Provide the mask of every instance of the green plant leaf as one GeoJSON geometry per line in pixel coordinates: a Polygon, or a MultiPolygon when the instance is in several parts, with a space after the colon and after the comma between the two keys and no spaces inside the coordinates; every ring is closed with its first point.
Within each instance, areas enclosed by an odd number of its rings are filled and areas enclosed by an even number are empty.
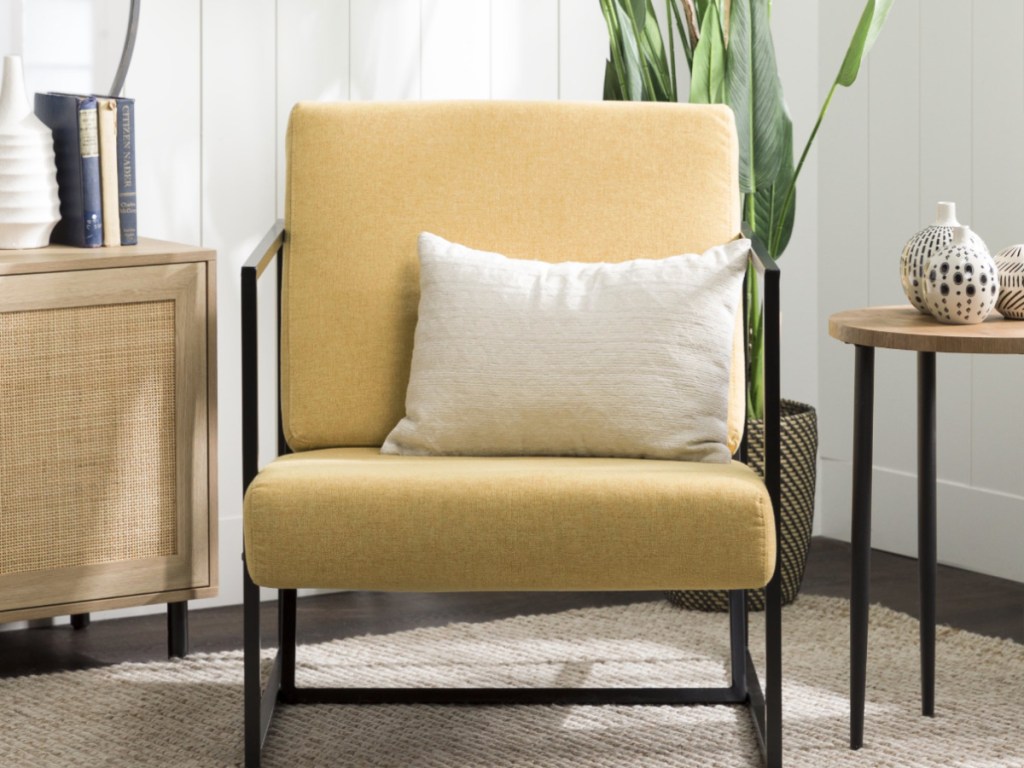
{"type": "Polygon", "coordinates": [[[743,193],[753,193],[760,187],[771,185],[777,175],[782,155],[782,97],[766,3],[761,0],[732,0],[729,24],[729,41],[726,59],[726,100],[735,113],[740,149],[740,186],[743,193]]]}
{"type": "Polygon", "coordinates": [[[642,29],[645,25],[646,21],[647,5],[646,0],[627,0],[630,4],[632,13],[638,28],[642,29]]]}
{"type": "Polygon", "coordinates": [[[631,87],[630,98],[634,100],[652,100],[656,91],[647,55],[644,29],[646,22],[646,10],[647,0],[619,0],[620,26],[624,32],[627,28],[631,34],[624,37],[627,47],[627,65],[635,68],[640,77],[641,88],[635,92],[631,87]]]}
{"type": "Polygon", "coordinates": [[[627,79],[628,75],[623,44],[623,37],[618,21],[618,12],[615,4],[616,0],[600,0],[600,6],[608,29],[610,54],[605,73],[605,81],[604,98],[620,100],[628,98],[628,90],[627,79]],[[609,84],[609,79],[614,80],[614,85],[609,84]]]}
{"type": "Polygon", "coordinates": [[[698,43],[693,56],[690,93],[690,103],[723,103],[725,99],[725,71],[726,65],[725,50],[720,18],[716,6],[711,4],[703,19],[698,43]]]}
{"type": "Polygon", "coordinates": [[[610,58],[606,63],[603,96],[603,100],[623,100],[623,96],[620,87],[620,83],[614,66],[610,58]]]}
{"type": "MultiPolygon", "coordinates": [[[[677,31],[679,35],[687,61],[687,65],[692,71],[693,51],[693,46],[690,35],[688,23],[684,22],[682,13],[679,7],[680,3],[688,2],[692,3],[692,0],[669,0],[669,4],[671,9],[671,14],[674,19],[677,31]]],[[[689,10],[683,12],[689,13],[689,10]]]]}
{"type": "MultiPolygon", "coordinates": [[[[645,23],[642,32],[641,49],[648,67],[654,87],[653,93],[647,95],[650,100],[661,101],[677,101],[672,81],[670,66],[657,17],[654,10],[652,0],[646,0],[645,23]]],[[[668,33],[671,34],[671,26],[668,33]]]]}
{"type": "Polygon", "coordinates": [[[783,104],[783,153],[778,173],[771,186],[759,188],[755,194],[755,204],[753,214],[757,220],[748,219],[754,232],[759,234],[773,259],[780,257],[791,237],[795,216],[795,191],[788,206],[784,206],[786,196],[794,179],[793,134],[792,122],[787,110],[783,104]]]}
{"type": "Polygon", "coordinates": [[[618,34],[622,50],[624,89],[624,98],[630,100],[642,100],[644,91],[642,62],[640,50],[633,23],[630,15],[633,11],[629,0],[615,0],[613,4],[618,34]]]}
{"type": "Polygon", "coordinates": [[[836,80],[838,84],[848,87],[854,83],[858,75],[863,59],[873,46],[890,11],[894,0],[868,0],[853,36],[836,80]]]}

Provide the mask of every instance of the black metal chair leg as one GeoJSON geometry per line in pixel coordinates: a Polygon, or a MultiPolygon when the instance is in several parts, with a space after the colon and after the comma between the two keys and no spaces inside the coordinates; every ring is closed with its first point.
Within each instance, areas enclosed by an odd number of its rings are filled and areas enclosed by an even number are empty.
{"type": "Polygon", "coordinates": [[[934,352],[919,352],[918,357],[918,542],[920,613],[919,623],[921,664],[922,712],[925,716],[934,716],[935,686],[937,539],[936,509],[937,505],[936,434],[936,357],[934,352]]]}
{"type": "Polygon", "coordinates": [[[852,538],[851,626],[850,719],[850,747],[858,750],[863,744],[868,631],[870,554],[873,415],[874,347],[856,346],[855,378],[853,470],[852,538]]]}
{"type": "Polygon", "coordinates": [[[244,650],[244,748],[246,768],[259,768],[263,738],[261,723],[262,690],[260,668],[260,601],[259,588],[251,579],[243,561],[243,618],[244,650]]]}
{"type": "Polygon", "coordinates": [[[783,732],[782,669],[782,620],[781,616],[782,598],[781,575],[780,566],[777,566],[776,574],[766,588],[766,669],[766,735],[767,739],[766,764],[767,768],[781,768],[783,756],[782,745],[783,732]]]}
{"type": "Polygon", "coordinates": [[[167,603],[168,654],[169,657],[184,658],[189,652],[188,609],[188,601],[167,603]]]}
{"type": "Polygon", "coordinates": [[[729,595],[729,609],[732,687],[739,697],[744,697],[748,694],[747,673],[747,659],[748,637],[746,598],[746,590],[730,590],[729,595]]]}
{"type": "Polygon", "coordinates": [[[281,682],[280,699],[287,703],[294,699],[295,687],[297,600],[297,590],[291,589],[282,589],[278,591],[279,597],[279,645],[281,657],[281,682]]]}

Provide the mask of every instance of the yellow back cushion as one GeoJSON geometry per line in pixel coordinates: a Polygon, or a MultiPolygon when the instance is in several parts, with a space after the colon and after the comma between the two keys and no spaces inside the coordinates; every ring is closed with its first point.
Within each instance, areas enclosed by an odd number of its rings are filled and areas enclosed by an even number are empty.
{"type": "MultiPolygon", "coordinates": [[[[336,446],[378,446],[403,415],[418,304],[417,235],[426,230],[477,249],[501,252],[509,257],[561,261],[619,261],[702,251],[735,237],[740,227],[735,123],[728,107],[644,103],[496,102],[406,102],[402,103],[299,103],[293,110],[288,128],[285,263],[282,317],[281,396],[285,436],[294,451],[336,446]]],[[[742,386],[734,386],[730,406],[730,443],[735,447],[743,416],[742,386]]]]}

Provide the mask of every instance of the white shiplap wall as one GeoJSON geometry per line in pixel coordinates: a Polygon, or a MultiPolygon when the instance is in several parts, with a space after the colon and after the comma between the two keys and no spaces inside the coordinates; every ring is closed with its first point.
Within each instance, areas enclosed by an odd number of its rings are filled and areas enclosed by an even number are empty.
{"type": "MultiPolygon", "coordinates": [[[[827,315],[846,308],[904,302],[896,267],[902,245],[913,233],[934,219],[937,200],[956,201],[960,221],[977,229],[993,251],[1024,240],[1024,221],[1018,180],[1024,175],[1024,6],[1016,0],[901,0],[896,5],[860,80],[836,101],[821,135],[819,190],[819,361],[823,480],[822,530],[826,535],[849,537],[853,350],[826,337],[827,315]]],[[[939,561],[1024,582],[1024,454],[1019,449],[1024,420],[1017,393],[1024,378],[1024,360],[1006,356],[938,356],[939,561]]],[[[916,362],[912,353],[879,351],[876,356],[873,542],[883,549],[916,555],[916,362]]],[[[843,3],[820,17],[821,86],[829,84],[858,13],[857,3],[843,3]]]]}
{"type": "MultiPolygon", "coordinates": [[[[201,605],[236,603],[241,599],[241,497],[239,375],[239,267],[283,208],[284,136],[289,108],[298,100],[472,98],[600,100],[607,42],[598,0],[149,0],[142,7],[138,41],[125,92],[138,100],[137,129],[141,232],[147,236],[205,245],[218,251],[220,597],[201,605]]],[[[0,0],[0,46],[24,56],[30,90],[106,89],[119,52],[127,5],[97,0],[0,0]],[[33,39],[32,14],[49,24],[71,13],[92,15],[95,30],[88,67],[95,85],[72,85],[43,75],[44,51],[25,48],[33,39]]],[[[797,229],[784,259],[784,394],[815,404],[818,398],[818,228],[817,160],[813,154],[801,181],[797,229]]],[[[818,3],[813,0],[775,0],[773,19],[780,69],[800,142],[810,130],[818,110],[818,3]]],[[[274,359],[266,353],[260,390],[274,391],[274,359]]],[[[268,456],[274,438],[268,429],[264,442],[268,456]]],[[[99,619],[148,609],[103,613],[99,619]]],[[[262,338],[272,337],[269,314],[262,338]]]]}

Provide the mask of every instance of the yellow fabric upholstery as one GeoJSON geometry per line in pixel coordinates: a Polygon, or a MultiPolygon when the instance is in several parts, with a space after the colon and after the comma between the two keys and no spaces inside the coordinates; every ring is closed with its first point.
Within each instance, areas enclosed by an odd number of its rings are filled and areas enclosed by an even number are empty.
{"type": "MultiPolygon", "coordinates": [[[[285,269],[282,323],[281,398],[286,439],[294,451],[337,446],[379,446],[404,413],[418,298],[417,234],[425,230],[476,249],[550,261],[616,261],[702,251],[733,238],[740,228],[735,118],[727,107],[628,103],[422,102],[418,103],[300,103],[293,111],[288,130],[285,269]]],[[[742,379],[732,389],[730,428],[732,448],[738,443],[743,417],[742,379]]]]}
{"type": "Polygon", "coordinates": [[[263,468],[246,495],[244,515],[245,548],[250,573],[256,583],[275,588],[313,587],[407,591],[533,590],[733,589],[761,587],[769,580],[775,565],[775,533],[770,500],[761,479],[740,462],[721,465],[630,459],[443,457],[382,456],[375,448],[341,448],[285,455],[263,468]]]}

